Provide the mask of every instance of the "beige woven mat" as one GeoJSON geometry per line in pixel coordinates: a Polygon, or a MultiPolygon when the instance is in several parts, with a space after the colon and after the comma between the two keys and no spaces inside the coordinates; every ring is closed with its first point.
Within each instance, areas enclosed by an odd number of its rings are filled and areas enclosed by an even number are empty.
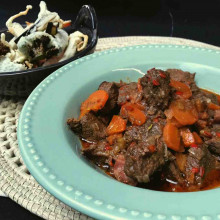
{"type": "MultiPolygon", "coordinates": [[[[17,129],[18,119],[19,115],[24,103],[24,100],[14,99],[3,97],[0,100],[0,188],[3,193],[22,206],[37,215],[45,219],[56,220],[84,219],[85,220],[92,219],[78,212],[59,201],[40,186],[29,173],[20,155],[17,142],[16,127],[17,129]]],[[[99,40],[96,51],[99,51],[115,47],[119,47],[131,45],[144,44],[172,44],[187,45],[201,47],[208,47],[214,49],[220,49],[216,47],[198,42],[178,38],[158,37],[122,37],[120,38],[104,38],[99,40]]]]}

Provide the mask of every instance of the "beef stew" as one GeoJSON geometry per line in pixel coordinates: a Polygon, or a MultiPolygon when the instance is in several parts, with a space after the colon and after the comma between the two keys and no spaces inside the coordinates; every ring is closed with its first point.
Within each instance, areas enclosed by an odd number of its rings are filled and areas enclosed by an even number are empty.
{"type": "Polygon", "coordinates": [[[137,80],[138,82],[125,83],[121,81],[120,83],[103,81],[96,92],[92,93],[81,105],[79,119],[71,118],[67,120],[67,124],[74,133],[79,136],[82,141],[82,153],[90,160],[117,180],[123,183],[139,187],[155,190],[164,191],[187,192],[211,189],[220,186],[220,112],[219,97],[217,94],[198,88],[194,79],[196,75],[176,69],[169,69],[165,71],[153,68],[147,71],[147,74],[137,80]]]}

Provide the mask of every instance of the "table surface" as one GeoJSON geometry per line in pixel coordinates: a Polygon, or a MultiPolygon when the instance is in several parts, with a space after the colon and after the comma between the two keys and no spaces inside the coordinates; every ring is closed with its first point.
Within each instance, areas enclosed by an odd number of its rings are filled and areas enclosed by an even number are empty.
{"type": "MultiPolygon", "coordinates": [[[[84,4],[90,4],[94,6],[99,20],[99,37],[106,37],[133,36],[165,36],[186,38],[211,44],[216,46],[220,46],[220,1],[218,0],[207,1],[177,0],[150,0],[146,1],[122,0],[111,0],[110,2],[93,0],[76,0],[72,1],[66,0],[59,1],[47,0],[47,4],[50,11],[57,11],[63,19],[74,19],[80,7],[84,4]]],[[[32,4],[34,8],[26,18],[27,21],[34,21],[37,16],[39,8],[39,0],[10,0],[12,1],[1,0],[0,17],[0,27],[5,27],[6,20],[11,16],[25,9],[26,4],[32,4]]],[[[0,212],[1,219],[8,220],[18,220],[22,219],[34,220],[41,219],[23,208],[8,198],[0,197],[0,212]]]]}

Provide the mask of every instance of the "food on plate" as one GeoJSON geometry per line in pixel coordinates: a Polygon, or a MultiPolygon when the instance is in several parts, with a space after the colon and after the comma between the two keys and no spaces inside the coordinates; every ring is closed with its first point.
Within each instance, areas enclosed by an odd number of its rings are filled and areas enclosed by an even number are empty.
{"type": "Polygon", "coordinates": [[[75,55],[75,53],[84,49],[88,42],[88,36],[78,31],[68,34],[65,30],[65,28],[71,25],[71,20],[66,21],[62,20],[56,12],[51,12],[48,10],[45,1],[40,1],[40,11],[35,22],[26,22],[26,27],[14,21],[17,18],[27,14],[32,7],[31,5],[26,5],[26,10],[15,15],[9,18],[6,23],[8,30],[14,37],[8,42],[4,33],[1,34],[0,43],[0,72],[6,72],[24,70],[53,64],[67,59],[75,55]]]}
{"type": "Polygon", "coordinates": [[[147,73],[136,82],[126,83],[121,81],[120,83],[103,81],[100,85],[97,91],[93,92],[81,105],[79,119],[75,118],[71,118],[67,120],[68,126],[75,134],[79,136],[82,142],[82,153],[95,164],[101,168],[107,173],[119,181],[130,185],[150,189],[164,191],[175,191],[186,192],[210,189],[220,186],[220,108],[219,97],[217,94],[200,89],[194,80],[195,74],[176,69],[168,69],[165,71],[153,68],[147,71],[147,73]]]}

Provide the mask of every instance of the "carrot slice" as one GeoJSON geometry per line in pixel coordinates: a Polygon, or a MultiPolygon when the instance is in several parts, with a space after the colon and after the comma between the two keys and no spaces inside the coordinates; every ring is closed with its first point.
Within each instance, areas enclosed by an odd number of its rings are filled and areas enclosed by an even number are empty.
{"type": "Polygon", "coordinates": [[[183,142],[186,147],[190,147],[191,145],[195,143],[195,139],[193,133],[187,128],[183,128],[180,130],[180,134],[182,138],[182,140],[183,142]]]}
{"type": "Polygon", "coordinates": [[[128,117],[128,120],[134,125],[141,125],[145,123],[147,119],[147,118],[144,112],[140,110],[138,106],[135,104],[128,103],[124,104],[121,108],[120,114],[125,117],[128,117]]]}
{"type": "Polygon", "coordinates": [[[177,121],[177,120],[173,115],[172,109],[171,108],[164,111],[164,112],[167,118],[167,123],[171,123],[175,125],[177,128],[183,127],[184,126],[177,121]]]}
{"type": "Polygon", "coordinates": [[[196,144],[202,144],[203,142],[203,141],[199,135],[195,132],[193,132],[193,134],[195,141],[196,144]]]}
{"type": "Polygon", "coordinates": [[[81,104],[80,113],[80,118],[90,111],[97,111],[103,108],[104,107],[106,102],[107,102],[108,98],[109,97],[107,92],[103,90],[98,90],[94,92],[81,104]]]}
{"type": "Polygon", "coordinates": [[[182,98],[171,103],[170,108],[172,111],[173,115],[177,120],[180,124],[185,125],[191,125],[195,123],[198,119],[198,113],[194,105],[189,101],[183,100],[182,98]]]}
{"type": "Polygon", "coordinates": [[[212,110],[219,110],[220,108],[220,106],[213,103],[208,103],[208,108],[212,110]]]}
{"type": "Polygon", "coordinates": [[[177,119],[173,116],[173,112],[171,108],[167,109],[164,111],[165,116],[166,114],[167,119],[167,123],[172,123],[173,124],[178,128],[180,128],[184,126],[185,125],[180,124],[180,122],[176,120],[177,119]]]}
{"type": "Polygon", "coordinates": [[[147,108],[142,104],[137,102],[138,103],[133,104],[140,110],[143,111],[147,108]]]}
{"type": "Polygon", "coordinates": [[[180,143],[180,135],[179,131],[177,127],[171,123],[167,123],[164,128],[163,131],[163,138],[167,146],[168,147],[173,150],[177,151],[177,152],[181,150],[180,143]]]}
{"type": "Polygon", "coordinates": [[[183,127],[183,125],[179,123],[176,119],[177,118],[172,117],[171,119],[167,119],[167,122],[170,123],[174,124],[177,128],[183,127]]]}
{"type": "Polygon", "coordinates": [[[70,21],[65,22],[63,24],[63,28],[65,28],[71,25],[73,23],[70,21]]]}
{"type": "Polygon", "coordinates": [[[189,86],[184,83],[174,80],[170,80],[170,86],[174,88],[179,92],[181,92],[177,94],[179,95],[185,99],[187,99],[191,97],[192,96],[192,92],[189,86]]]}
{"type": "Polygon", "coordinates": [[[112,135],[114,134],[123,132],[126,128],[126,121],[119,116],[118,115],[114,115],[106,130],[108,135],[112,135]]]}

